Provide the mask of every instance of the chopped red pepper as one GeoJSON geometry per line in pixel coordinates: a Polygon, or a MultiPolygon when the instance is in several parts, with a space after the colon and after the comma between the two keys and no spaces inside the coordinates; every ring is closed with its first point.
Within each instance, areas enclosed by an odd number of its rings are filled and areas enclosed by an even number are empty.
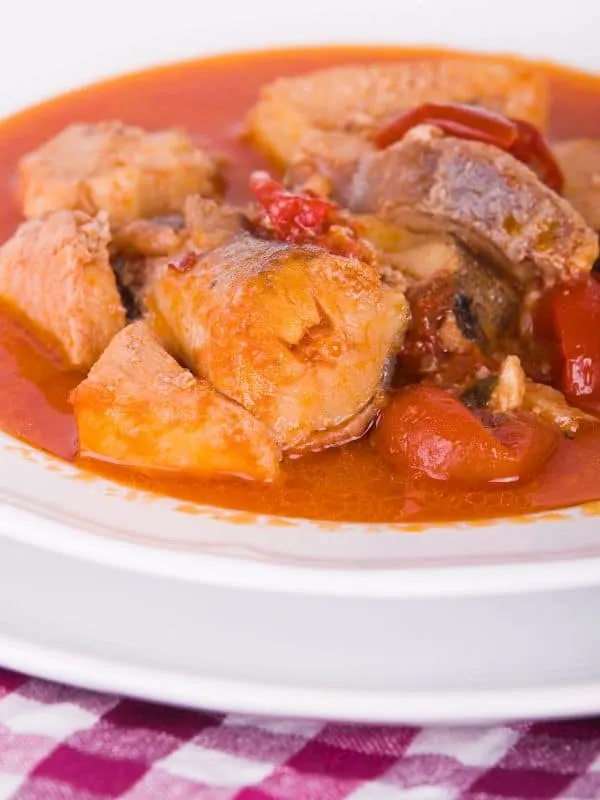
{"type": "Polygon", "coordinates": [[[383,412],[374,436],[375,446],[396,470],[437,480],[475,485],[484,483],[528,480],[537,474],[553,453],[558,443],[558,434],[553,428],[526,414],[508,416],[492,428],[488,428],[454,396],[439,388],[423,385],[413,385],[398,392],[383,412]]]}
{"type": "Polygon", "coordinates": [[[359,236],[352,222],[351,216],[334,202],[311,195],[290,192],[266,173],[257,171],[250,175],[250,188],[262,209],[257,224],[265,233],[279,240],[301,244],[309,243],[321,246],[337,255],[356,258],[367,263],[375,263],[375,253],[373,247],[365,240],[359,236]]]}
{"type": "Polygon", "coordinates": [[[571,403],[595,406],[600,402],[600,285],[590,274],[584,279],[568,284],[560,284],[549,291],[541,301],[536,320],[536,333],[546,339],[553,353],[553,382],[565,395],[571,403]]]}
{"type": "Polygon", "coordinates": [[[256,171],[250,175],[250,188],[263,210],[263,218],[261,222],[270,228],[275,237],[282,240],[301,243],[313,240],[325,233],[330,223],[330,217],[336,206],[329,201],[313,196],[294,194],[285,190],[282,185],[273,179],[265,172],[256,171]]]}
{"type": "Polygon", "coordinates": [[[402,114],[376,133],[374,140],[377,147],[384,148],[399,140],[412,128],[421,124],[428,124],[436,126],[448,135],[493,145],[511,154],[534,170],[543,182],[556,192],[561,192],[564,184],[564,179],[559,166],[544,137],[536,127],[524,120],[507,118],[501,115],[479,107],[460,104],[425,103],[402,114]]]}

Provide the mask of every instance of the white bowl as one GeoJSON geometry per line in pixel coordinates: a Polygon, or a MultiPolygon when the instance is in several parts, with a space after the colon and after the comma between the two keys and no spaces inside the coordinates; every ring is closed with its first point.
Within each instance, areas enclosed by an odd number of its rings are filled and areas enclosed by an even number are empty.
{"type": "MultiPolygon", "coordinates": [[[[300,521],[284,528],[263,517],[241,525],[232,514],[207,507],[185,514],[172,499],[136,493],[99,479],[83,480],[78,470],[0,434],[0,610],[0,659],[7,665],[86,685],[182,703],[278,713],[389,721],[466,720],[600,711],[600,526],[590,508],[480,525],[432,526],[426,533],[401,535],[398,526],[327,526],[300,521]]],[[[592,2],[572,1],[568,10],[540,2],[425,1],[420,3],[303,1],[203,4],[173,0],[167,5],[105,1],[92,18],[78,2],[60,0],[49,5],[26,1],[13,6],[0,53],[1,114],[91,80],[158,62],[230,49],[293,44],[342,43],[423,44],[517,53],[556,60],[597,71],[600,66],[592,2]]]]}

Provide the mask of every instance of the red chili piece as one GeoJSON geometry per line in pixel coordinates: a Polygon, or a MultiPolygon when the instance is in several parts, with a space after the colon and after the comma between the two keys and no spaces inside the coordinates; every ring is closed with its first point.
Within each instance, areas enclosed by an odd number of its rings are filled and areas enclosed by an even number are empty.
{"type": "Polygon", "coordinates": [[[448,135],[493,145],[511,154],[534,170],[543,182],[556,192],[561,193],[564,183],[564,178],[556,160],[541,132],[532,124],[523,120],[507,118],[501,115],[482,108],[461,104],[426,103],[400,115],[375,135],[374,142],[380,148],[384,148],[399,140],[412,128],[421,124],[428,124],[436,126],[448,135]]]}
{"type": "Polygon", "coordinates": [[[421,124],[434,125],[451,136],[480,141],[497,146],[502,149],[508,149],[516,141],[518,134],[515,124],[500,114],[467,105],[459,104],[425,103],[402,114],[375,135],[375,144],[380,148],[384,148],[399,140],[411,129],[421,124]]]}
{"type": "Polygon", "coordinates": [[[541,132],[533,125],[526,121],[518,119],[512,120],[518,130],[518,138],[508,150],[514,157],[526,164],[535,171],[543,182],[557,193],[561,193],[564,186],[564,177],[559,165],[541,132]]]}

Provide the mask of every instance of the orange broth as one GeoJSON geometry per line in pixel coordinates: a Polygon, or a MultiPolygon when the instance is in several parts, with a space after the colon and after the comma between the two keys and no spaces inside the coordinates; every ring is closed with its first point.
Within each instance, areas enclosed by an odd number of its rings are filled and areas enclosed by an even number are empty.
{"type": "MultiPolygon", "coordinates": [[[[83,468],[137,488],[164,493],[183,500],[260,513],[344,521],[387,522],[411,522],[503,516],[557,508],[600,498],[600,430],[584,432],[574,440],[562,439],[558,452],[535,480],[525,485],[502,485],[474,489],[413,480],[402,474],[393,474],[373,450],[367,438],[341,448],[284,462],[281,479],[271,486],[231,479],[203,480],[178,476],[150,475],[99,462],[80,461],[83,468]]],[[[265,163],[239,136],[245,114],[255,101],[261,86],[277,77],[340,64],[446,56],[448,52],[356,47],[257,52],[224,56],[161,67],[112,80],[54,99],[0,123],[0,243],[10,237],[22,219],[16,195],[16,165],[20,157],[71,123],[116,119],[154,129],[180,125],[188,129],[198,144],[212,147],[228,158],[229,198],[234,201],[247,200],[247,172],[265,163]]],[[[14,316],[0,309],[0,428],[64,459],[76,459],[77,433],[67,394],[83,376],[64,372],[50,351],[14,316]]],[[[576,136],[600,137],[600,78],[549,65],[539,65],[550,75],[552,88],[551,134],[555,139],[576,136]]]]}

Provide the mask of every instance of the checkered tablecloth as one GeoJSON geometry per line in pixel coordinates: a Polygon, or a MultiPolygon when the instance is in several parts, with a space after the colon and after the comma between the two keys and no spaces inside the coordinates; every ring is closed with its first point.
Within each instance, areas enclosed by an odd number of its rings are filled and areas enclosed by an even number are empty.
{"type": "Polygon", "coordinates": [[[600,720],[510,725],[484,728],[434,728],[358,726],[239,716],[171,708],[79,690],[0,670],[0,797],[22,800],[91,800],[123,798],[130,800],[375,800],[490,800],[571,798],[577,800],[600,798],[600,720]]]}

